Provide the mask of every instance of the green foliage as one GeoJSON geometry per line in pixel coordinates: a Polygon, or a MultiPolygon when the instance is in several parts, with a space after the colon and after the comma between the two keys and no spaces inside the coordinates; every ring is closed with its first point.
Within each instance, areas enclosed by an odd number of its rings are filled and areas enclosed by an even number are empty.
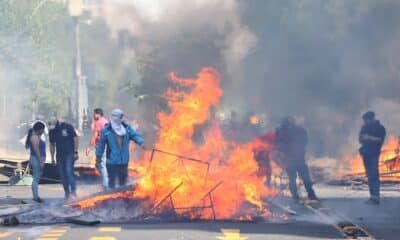
{"type": "Polygon", "coordinates": [[[129,46],[120,46],[117,38],[112,38],[113,33],[110,32],[105,22],[99,19],[95,19],[91,25],[81,24],[81,50],[85,74],[88,78],[89,100],[90,108],[101,107],[108,111],[117,106],[129,110],[130,106],[137,101],[134,97],[137,85],[140,79],[139,75],[136,71],[136,58],[132,53],[129,46]]]}
{"type": "MultiPolygon", "coordinates": [[[[64,115],[68,112],[67,103],[69,98],[73,98],[74,78],[74,72],[75,32],[73,18],[69,16],[67,6],[60,1],[44,0],[0,0],[0,69],[5,67],[10,72],[16,72],[13,76],[0,74],[0,81],[4,82],[7,77],[18,83],[18,89],[12,89],[13,96],[19,96],[23,98],[26,117],[30,117],[32,113],[41,114],[47,117],[55,114],[64,115]]],[[[90,16],[85,13],[79,20],[80,36],[80,44],[83,75],[87,76],[89,96],[89,108],[102,107],[107,111],[116,106],[128,107],[138,100],[133,96],[137,90],[139,79],[135,56],[130,53],[129,46],[120,46],[117,37],[111,37],[119,33],[111,33],[105,22],[97,18],[91,20],[91,24],[86,23],[90,16]]],[[[150,64],[144,63],[143,69],[150,64]]]]}
{"type": "Polygon", "coordinates": [[[0,5],[0,64],[4,64],[17,73],[15,81],[19,81],[21,88],[26,108],[31,112],[49,115],[56,113],[61,114],[66,113],[66,100],[71,94],[71,87],[72,71],[71,67],[73,48],[73,37],[72,20],[68,15],[66,7],[54,1],[32,0],[1,0],[0,5]]]}

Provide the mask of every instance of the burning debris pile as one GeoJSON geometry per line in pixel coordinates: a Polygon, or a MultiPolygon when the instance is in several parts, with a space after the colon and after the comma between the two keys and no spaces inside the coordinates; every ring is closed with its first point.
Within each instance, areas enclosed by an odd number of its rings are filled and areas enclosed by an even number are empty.
{"type": "Polygon", "coordinates": [[[161,220],[165,221],[174,220],[251,220],[257,217],[267,218],[274,216],[262,198],[275,196],[276,192],[266,187],[264,183],[265,176],[260,176],[259,167],[253,156],[253,150],[260,142],[241,144],[225,140],[221,133],[219,124],[213,115],[213,109],[217,109],[223,92],[219,86],[220,82],[220,77],[217,71],[209,67],[201,70],[195,79],[178,78],[173,72],[168,75],[173,86],[167,89],[165,97],[169,107],[168,112],[157,113],[160,127],[154,150],[145,153],[145,159],[130,166],[131,171],[136,173],[138,181],[135,185],[116,192],[100,194],[72,203],[57,206],[45,209],[36,209],[18,216],[19,220],[35,219],[39,222],[49,220],[50,215],[52,222],[63,221],[73,216],[99,220],[104,222],[161,220]]]}
{"type": "MultiPolygon", "coordinates": [[[[379,165],[380,179],[382,183],[394,184],[400,184],[400,138],[393,136],[389,136],[387,141],[382,148],[379,160],[379,165]]],[[[365,170],[363,165],[363,161],[360,155],[354,156],[345,156],[342,162],[343,163],[349,166],[348,172],[343,174],[340,180],[331,181],[334,183],[340,182],[341,184],[346,183],[348,184],[353,183],[357,183],[362,184],[367,182],[365,170]]]]}

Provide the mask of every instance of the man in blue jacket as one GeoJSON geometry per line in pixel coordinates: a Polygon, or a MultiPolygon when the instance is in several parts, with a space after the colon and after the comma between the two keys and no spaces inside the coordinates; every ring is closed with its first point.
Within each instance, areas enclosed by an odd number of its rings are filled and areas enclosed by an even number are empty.
{"type": "Polygon", "coordinates": [[[128,163],[130,158],[129,149],[129,145],[130,141],[133,141],[144,149],[144,139],[130,126],[123,121],[124,115],[123,111],[119,109],[114,109],[111,113],[110,123],[107,124],[102,131],[99,143],[96,149],[96,157],[98,161],[101,158],[106,148],[107,164],[106,163],[109,181],[109,188],[115,188],[115,182],[118,177],[119,186],[124,186],[126,183],[128,175],[128,163]]]}
{"type": "Polygon", "coordinates": [[[370,198],[366,203],[377,205],[380,203],[380,190],[379,167],[379,158],[382,146],[386,135],[386,131],[383,125],[377,120],[375,120],[375,114],[371,111],[367,111],[362,117],[364,121],[364,124],[361,129],[359,135],[359,140],[361,147],[359,150],[361,156],[362,156],[365,169],[368,180],[369,189],[370,193],[370,198]]]}

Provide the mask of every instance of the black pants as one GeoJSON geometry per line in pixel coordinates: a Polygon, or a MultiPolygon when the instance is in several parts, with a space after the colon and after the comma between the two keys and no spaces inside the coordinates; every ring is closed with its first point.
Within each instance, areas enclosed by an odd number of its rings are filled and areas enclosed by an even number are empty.
{"type": "Polygon", "coordinates": [[[366,172],[366,176],[367,174],[369,188],[370,196],[379,198],[380,194],[380,189],[379,168],[379,154],[371,154],[369,155],[362,155],[364,165],[366,172]]]}
{"type": "Polygon", "coordinates": [[[298,191],[296,181],[297,177],[297,173],[299,175],[302,180],[306,190],[308,194],[308,197],[311,198],[315,197],[315,193],[312,187],[312,183],[307,165],[306,166],[305,160],[302,160],[298,161],[294,161],[291,163],[286,167],[286,171],[288,175],[289,181],[289,189],[291,193],[293,198],[298,198],[298,191]]]}
{"type": "Polygon", "coordinates": [[[118,177],[119,186],[123,186],[126,184],[128,173],[128,165],[126,164],[121,165],[119,164],[107,164],[107,168],[109,183],[109,188],[113,189],[114,187],[115,189],[115,182],[118,177]]]}

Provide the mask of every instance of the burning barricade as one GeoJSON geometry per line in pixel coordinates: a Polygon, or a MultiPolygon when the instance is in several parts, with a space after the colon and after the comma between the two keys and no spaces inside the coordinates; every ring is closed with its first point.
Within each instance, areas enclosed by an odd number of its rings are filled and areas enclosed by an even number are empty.
{"type": "MultiPolygon", "coordinates": [[[[393,136],[389,136],[385,144],[383,145],[379,159],[379,167],[380,179],[381,183],[394,184],[400,184],[400,138],[393,136]]],[[[367,179],[363,162],[362,157],[358,154],[355,156],[345,156],[341,162],[341,164],[346,168],[341,168],[340,179],[333,180],[331,183],[338,184],[354,184],[359,185],[367,182],[367,179]]]]}
{"type": "Polygon", "coordinates": [[[251,220],[259,216],[267,218],[273,216],[270,207],[261,199],[274,196],[278,193],[264,185],[265,176],[259,175],[259,166],[253,155],[253,150],[256,142],[241,144],[223,139],[218,121],[214,120],[211,114],[213,108],[218,108],[219,102],[223,92],[219,86],[220,82],[220,75],[213,68],[205,68],[200,71],[195,79],[178,78],[174,73],[169,73],[169,79],[174,86],[167,89],[164,96],[168,103],[168,111],[158,113],[159,127],[158,136],[153,150],[145,153],[144,160],[130,164],[131,173],[135,173],[137,181],[134,185],[112,192],[100,193],[72,203],[60,203],[45,207],[34,207],[22,213],[14,214],[20,222],[38,223],[70,221],[77,218],[94,219],[104,222],[138,221],[159,220],[166,221],[189,220],[251,220]],[[207,121],[209,125],[202,132],[201,141],[196,141],[192,138],[196,127],[200,126],[207,121]]]}

